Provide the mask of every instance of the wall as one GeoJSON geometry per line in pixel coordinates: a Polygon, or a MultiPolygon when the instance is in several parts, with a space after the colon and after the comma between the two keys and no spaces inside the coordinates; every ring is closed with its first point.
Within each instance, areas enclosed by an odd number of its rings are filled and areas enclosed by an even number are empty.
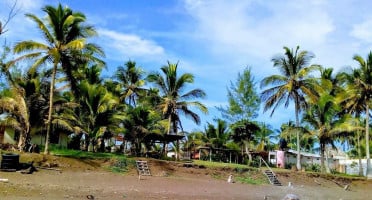
{"type": "MultiPolygon", "coordinates": [[[[307,155],[301,155],[301,163],[302,165],[306,164],[309,165],[316,164],[320,165],[321,163],[320,157],[315,155],[309,154],[305,154],[307,155]]],[[[296,165],[297,161],[297,154],[285,152],[285,163],[288,164],[292,165],[296,165]]],[[[329,166],[331,169],[335,169],[337,168],[339,164],[337,159],[336,159],[328,158],[329,166]]],[[[270,162],[273,164],[276,164],[278,160],[276,156],[276,151],[274,152],[270,152],[269,154],[270,158],[270,162]]]]}
{"type": "MultiPolygon", "coordinates": [[[[45,143],[45,135],[37,134],[33,134],[35,135],[32,135],[31,139],[31,143],[34,144],[43,145],[44,147],[45,143]]],[[[59,138],[57,145],[61,147],[65,147],[67,148],[68,139],[68,135],[63,133],[60,133],[59,138]]]]}
{"type": "MultiPolygon", "coordinates": [[[[344,172],[344,173],[352,175],[359,175],[359,160],[357,159],[346,159],[344,160],[339,160],[340,170],[340,171],[343,170],[344,172]]],[[[364,176],[366,176],[366,159],[362,159],[361,161],[363,173],[364,176]]]]}

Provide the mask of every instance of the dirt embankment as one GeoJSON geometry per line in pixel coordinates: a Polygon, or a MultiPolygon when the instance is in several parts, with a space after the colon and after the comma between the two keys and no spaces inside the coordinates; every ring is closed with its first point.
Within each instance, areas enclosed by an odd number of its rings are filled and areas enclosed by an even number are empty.
{"type": "Polygon", "coordinates": [[[231,184],[227,183],[228,174],[232,174],[236,177],[249,175],[252,179],[260,179],[264,177],[261,172],[241,171],[228,168],[212,169],[196,165],[187,165],[181,163],[148,159],[152,176],[139,178],[133,164],[129,166],[127,173],[115,173],[109,170],[109,167],[114,165],[116,161],[109,159],[94,160],[90,159],[82,159],[78,160],[70,158],[32,154],[21,154],[21,162],[27,162],[34,161],[35,165],[45,167],[32,174],[22,174],[18,172],[0,172],[0,178],[8,179],[8,182],[0,182],[0,199],[10,200],[25,199],[87,199],[91,198],[98,199],[197,199],[265,199],[281,199],[288,193],[299,195],[300,199],[370,199],[372,192],[369,188],[372,186],[372,181],[344,179],[300,172],[277,172],[278,177],[284,186],[272,186],[267,182],[259,185],[245,184],[238,182],[231,184]],[[348,190],[343,189],[345,185],[349,185],[348,190]],[[292,186],[287,186],[290,181],[292,186]]]}

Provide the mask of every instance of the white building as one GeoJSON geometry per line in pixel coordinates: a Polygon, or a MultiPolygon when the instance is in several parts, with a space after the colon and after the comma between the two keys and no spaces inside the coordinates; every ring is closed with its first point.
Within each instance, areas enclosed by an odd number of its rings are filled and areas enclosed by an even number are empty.
{"type": "MultiPolygon", "coordinates": [[[[277,165],[282,163],[282,161],[278,157],[282,152],[277,150],[269,152],[269,162],[277,166],[283,168],[287,165],[296,165],[297,161],[297,151],[290,149],[284,152],[284,162],[285,166],[279,166],[277,165]]],[[[326,163],[328,159],[328,165],[330,169],[332,169],[336,170],[340,172],[346,171],[342,169],[343,166],[341,165],[340,160],[346,160],[347,158],[345,154],[343,152],[331,150],[328,150],[328,155],[325,155],[325,161],[326,163]]],[[[320,165],[321,163],[321,156],[318,154],[311,153],[305,152],[300,152],[301,156],[301,165],[315,165],[313,164],[320,165]]]]}

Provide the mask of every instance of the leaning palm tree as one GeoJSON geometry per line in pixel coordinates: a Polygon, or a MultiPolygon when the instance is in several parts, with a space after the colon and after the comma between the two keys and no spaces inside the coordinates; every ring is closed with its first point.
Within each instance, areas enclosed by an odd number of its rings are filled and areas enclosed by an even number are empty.
{"type": "Polygon", "coordinates": [[[43,20],[32,14],[26,14],[26,16],[37,24],[42,33],[45,40],[45,43],[30,40],[17,43],[14,48],[14,52],[19,53],[29,53],[22,56],[21,58],[36,58],[36,61],[32,67],[37,67],[48,62],[52,63],[52,71],[50,89],[49,105],[48,118],[46,122],[47,130],[45,148],[44,154],[48,154],[49,138],[51,130],[51,126],[53,107],[53,98],[56,75],[59,68],[69,77],[72,77],[73,66],[78,66],[79,62],[87,61],[92,57],[90,52],[101,52],[98,47],[92,44],[86,43],[86,38],[95,35],[94,27],[81,25],[86,19],[83,13],[78,12],[74,12],[68,7],[63,8],[60,3],[57,8],[50,6],[46,6],[42,9],[47,15],[46,19],[43,20]],[[78,58],[78,62],[73,60],[78,58]]]}
{"type": "MultiPolygon", "coordinates": [[[[148,81],[153,83],[159,90],[161,94],[161,98],[160,103],[158,107],[161,111],[165,119],[168,119],[168,127],[167,134],[170,134],[171,129],[174,134],[178,135],[178,128],[183,129],[180,118],[180,114],[184,114],[186,117],[190,117],[196,124],[200,124],[200,119],[199,115],[191,110],[190,106],[194,107],[207,114],[207,107],[198,101],[188,101],[189,99],[196,98],[201,98],[206,96],[205,92],[200,89],[194,89],[185,93],[182,93],[186,87],[188,83],[194,83],[194,76],[189,73],[185,73],[180,76],[179,77],[177,73],[178,63],[174,64],[168,62],[168,65],[161,67],[161,71],[163,72],[163,75],[159,73],[151,73],[147,78],[148,81]]],[[[164,154],[166,150],[164,147],[164,154]]]]}
{"type": "MultiPolygon", "coordinates": [[[[26,93],[25,89],[20,86],[15,79],[12,70],[14,68],[16,60],[12,60],[8,61],[7,59],[10,52],[10,48],[4,44],[2,53],[0,56],[0,77],[4,76],[6,81],[4,89],[3,94],[0,95],[0,114],[7,113],[5,119],[0,122],[1,123],[0,127],[11,127],[20,132],[19,138],[18,145],[19,150],[22,151],[26,145],[29,135],[30,127],[30,123],[29,110],[26,99],[26,93]]],[[[16,71],[18,70],[13,70],[13,72],[16,71]]]]}
{"type": "MultiPolygon", "coordinates": [[[[295,52],[287,47],[284,47],[285,52],[284,56],[280,55],[272,58],[273,65],[278,68],[281,74],[268,76],[261,81],[261,88],[270,85],[274,86],[261,92],[261,98],[264,103],[264,112],[271,108],[272,108],[271,117],[278,106],[284,103],[284,107],[288,107],[291,101],[293,101],[295,107],[296,127],[299,128],[300,124],[299,115],[301,111],[307,108],[308,104],[305,98],[307,97],[312,100],[316,99],[317,94],[316,93],[315,80],[310,77],[310,73],[319,67],[314,65],[308,66],[309,62],[315,56],[307,51],[299,51],[299,46],[296,48],[295,52]]],[[[297,141],[297,169],[301,170],[300,155],[300,134],[298,129],[297,131],[296,137],[297,141]]]]}
{"type": "Polygon", "coordinates": [[[21,152],[26,145],[26,144],[30,128],[30,123],[28,109],[24,95],[24,90],[20,87],[16,87],[12,86],[7,92],[3,92],[3,94],[0,94],[0,114],[6,114],[4,119],[0,119],[0,127],[12,127],[21,134],[19,136],[18,147],[21,152]]]}

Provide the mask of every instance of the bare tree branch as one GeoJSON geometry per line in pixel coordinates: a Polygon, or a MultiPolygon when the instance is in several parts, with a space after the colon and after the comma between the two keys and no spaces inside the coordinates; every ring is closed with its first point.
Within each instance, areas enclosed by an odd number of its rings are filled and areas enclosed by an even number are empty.
{"type": "Polygon", "coordinates": [[[11,19],[14,18],[20,9],[18,8],[17,7],[17,0],[16,0],[12,6],[11,5],[10,11],[6,20],[5,21],[3,25],[1,21],[0,22],[0,35],[1,35],[9,30],[6,29],[6,28],[11,19]]]}

